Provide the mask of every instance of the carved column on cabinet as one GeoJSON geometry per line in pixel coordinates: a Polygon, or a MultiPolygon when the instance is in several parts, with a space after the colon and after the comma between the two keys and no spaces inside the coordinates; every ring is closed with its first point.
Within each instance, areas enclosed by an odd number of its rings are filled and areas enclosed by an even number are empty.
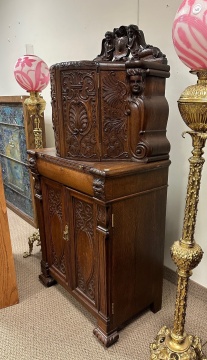
{"type": "Polygon", "coordinates": [[[110,239],[109,234],[110,220],[112,216],[110,208],[103,205],[97,204],[97,219],[96,236],[98,244],[99,264],[98,272],[99,284],[98,311],[99,315],[97,321],[98,327],[94,329],[93,333],[99,340],[104,346],[109,347],[118,340],[119,336],[117,331],[112,328],[112,318],[114,310],[114,305],[110,296],[110,290],[109,288],[111,283],[110,279],[111,261],[110,252],[111,254],[110,247],[111,245],[109,239],[110,239]]]}

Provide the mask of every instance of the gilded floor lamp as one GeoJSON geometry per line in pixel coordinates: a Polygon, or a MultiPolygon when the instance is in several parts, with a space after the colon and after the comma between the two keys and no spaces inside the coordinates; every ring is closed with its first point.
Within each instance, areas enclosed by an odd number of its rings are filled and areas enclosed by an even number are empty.
{"type": "MultiPolygon", "coordinates": [[[[47,65],[42,59],[35,55],[31,54],[26,54],[18,59],[15,65],[14,71],[14,75],[17,81],[21,87],[30,93],[30,96],[26,99],[24,103],[27,108],[29,115],[30,120],[33,122],[33,126],[34,144],[35,149],[43,148],[43,141],[41,123],[40,119],[45,109],[46,103],[44,99],[40,96],[40,92],[48,85],[50,77],[49,76],[49,70],[47,65]]],[[[25,252],[23,256],[25,257],[30,256],[33,248],[33,244],[36,240],[38,245],[40,245],[39,231],[37,231],[32,235],[28,239],[29,248],[29,252],[25,252]]]]}
{"type": "Polygon", "coordinates": [[[203,150],[207,137],[207,1],[184,0],[177,11],[173,25],[173,42],[177,53],[182,62],[190,68],[192,73],[197,75],[198,79],[197,84],[186,88],[178,101],[178,105],[180,113],[184,121],[191,130],[186,132],[191,136],[193,147],[192,156],[189,160],[190,164],[190,168],[188,180],[187,192],[182,235],[181,239],[173,244],[171,251],[172,258],[177,267],[178,278],[173,328],[169,330],[165,325],[159,332],[154,342],[150,346],[151,355],[150,360],[165,360],[169,359],[182,360],[206,360],[207,358],[203,353],[201,339],[197,336],[186,334],[184,329],[187,306],[188,281],[193,269],[199,264],[202,258],[203,252],[201,248],[195,241],[194,236],[196,221],[202,168],[204,163],[203,150]]]}

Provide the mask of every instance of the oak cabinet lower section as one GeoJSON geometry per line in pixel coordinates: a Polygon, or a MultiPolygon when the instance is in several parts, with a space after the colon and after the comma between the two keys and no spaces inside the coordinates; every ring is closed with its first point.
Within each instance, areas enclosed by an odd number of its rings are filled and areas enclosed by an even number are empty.
{"type": "Polygon", "coordinates": [[[55,156],[54,152],[48,149],[35,151],[30,151],[30,168],[35,179],[35,196],[42,248],[41,272],[40,279],[47,287],[57,282],[63,286],[97,318],[97,326],[93,332],[103,344],[107,347],[113,344],[119,337],[118,331],[141,311],[149,307],[155,312],[161,309],[164,241],[167,184],[169,161],[165,161],[148,164],[132,163],[87,163],[73,162],[55,156]]]}
{"type": "Polygon", "coordinates": [[[92,199],[75,192],[68,188],[56,182],[43,178],[42,185],[43,202],[45,218],[46,240],[46,245],[48,253],[48,264],[52,275],[65,286],[77,293],[77,295],[81,297],[91,306],[96,308],[97,304],[97,295],[95,292],[97,280],[96,277],[98,273],[97,268],[97,243],[95,240],[95,216],[94,218],[95,207],[93,204],[92,199]]]}

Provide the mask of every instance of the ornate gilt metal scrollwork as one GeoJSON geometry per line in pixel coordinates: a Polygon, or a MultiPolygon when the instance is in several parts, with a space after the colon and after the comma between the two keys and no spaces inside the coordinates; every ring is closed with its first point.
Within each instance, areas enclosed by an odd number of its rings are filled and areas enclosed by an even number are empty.
{"type": "MultiPolygon", "coordinates": [[[[36,165],[36,156],[34,152],[33,151],[29,151],[30,155],[28,162],[29,164],[29,168],[33,177],[34,181],[34,183],[35,197],[37,197],[40,201],[42,198],[41,187],[39,178],[39,174],[36,165]]],[[[32,235],[28,237],[28,241],[29,251],[25,251],[23,255],[24,258],[31,256],[33,249],[33,248],[35,241],[37,246],[41,246],[41,244],[39,230],[38,230],[32,234],[32,235]]]]}
{"type": "Polygon", "coordinates": [[[40,120],[45,109],[46,103],[44,99],[42,98],[38,92],[30,92],[30,97],[26,99],[24,103],[27,107],[29,114],[29,115],[33,122],[34,127],[33,128],[34,139],[35,147],[36,149],[43,148],[43,144],[42,131],[40,120]]]}

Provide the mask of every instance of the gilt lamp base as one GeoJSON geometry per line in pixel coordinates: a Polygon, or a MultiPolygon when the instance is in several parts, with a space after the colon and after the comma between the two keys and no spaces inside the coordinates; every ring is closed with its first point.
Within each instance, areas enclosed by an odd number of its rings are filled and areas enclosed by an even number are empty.
{"type": "Polygon", "coordinates": [[[156,337],[154,342],[150,346],[150,350],[151,354],[150,356],[150,360],[207,360],[207,357],[203,353],[202,348],[201,341],[199,337],[190,335],[186,335],[185,340],[180,344],[174,341],[171,336],[171,330],[164,326],[159,332],[156,337]]]}

